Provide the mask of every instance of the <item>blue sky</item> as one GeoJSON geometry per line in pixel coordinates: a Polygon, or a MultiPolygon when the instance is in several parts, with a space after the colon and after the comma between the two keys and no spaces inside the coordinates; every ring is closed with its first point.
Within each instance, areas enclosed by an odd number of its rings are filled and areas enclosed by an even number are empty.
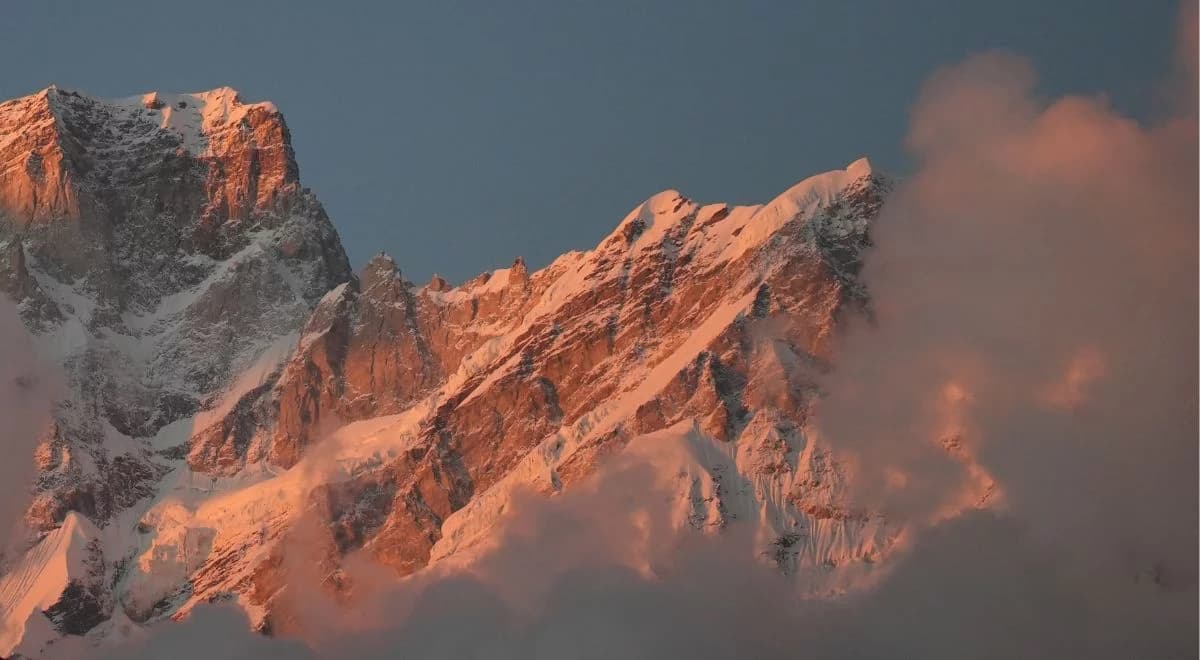
{"type": "Polygon", "coordinates": [[[1152,111],[1156,80],[1169,68],[1177,1],[1085,1],[1080,0],[983,2],[937,0],[677,2],[557,1],[356,3],[352,2],[44,2],[8,0],[0,13],[0,98],[32,93],[52,83],[104,96],[126,96],[150,90],[195,91],[225,85],[237,88],[246,100],[272,100],[287,115],[305,184],[315,189],[329,211],[357,268],[380,249],[393,255],[407,276],[420,282],[437,271],[455,282],[523,256],[536,268],[568,249],[589,249],[635,205],[660,189],[674,188],[699,201],[762,202],[810,174],[843,166],[863,154],[885,169],[902,173],[908,167],[902,145],[909,107],[928,73],[977,52],[1004,48],[1033,58],[1041,74],[1043,94],[1106,93],[1119,109],[1141,117],[1152,111]]]}

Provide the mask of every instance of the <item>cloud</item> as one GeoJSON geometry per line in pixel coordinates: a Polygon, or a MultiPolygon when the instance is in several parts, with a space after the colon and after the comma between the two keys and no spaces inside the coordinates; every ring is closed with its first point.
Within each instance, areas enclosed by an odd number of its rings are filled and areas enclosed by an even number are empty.
{"type": "MultiPolygon", "coordinates": [[[[356,556],[349,559],[343,577],[352,595],[348,598],[305,587],[282,603],[293,639],[272,640],[252,632],[245,616],[229,605],[200,606],[182,623],[165,622],[149,629],[149,634],[98,654],[107,658],[296,658],[563,658],[760,657],[785,652],[791,596],[787,582],[767,566],[748,560],[753,542],[748,529],[732,530],[729,536],[714,540],[678,530],[670,521],[679,497],[670,486],[675,475],[665,475],[648,461],[686,449],[686,438],[678,437],[618,456],[577,488],[550,500],[534,492],[517,492],[490,548],[467,566],[437,568],[398,581],[385,570],[356,556]],[[739,623],[732,635],[729,622],[739,623]]],[[[98,656],[95,649],[75,640],[58,644],[53,656],[61,660],[98,656]]],[[[316,567],[289,575],[300,582],[314,580],[316,567]]]]}
{"type": "Polygon", "coordinates": [[[1147,128],[1115,114],[1098,99],[1066,98],[1042,107],[1033,98],[1029,63],[1005,54],[979,56],[934,76],[917,104],[910,142],[922,166],[896,193],[880,217],[864,275],[873,296],[876,323],[858,323],[840,344],[839,364],[817,413],[822,431],[859,470],[859,494],[906,517],[935,516],[973,481],[960,456],[944,450],[943,441],[952,438],[998,482],[1011,512],[1039,523],[1037,530],[1077,542],[1110,539],[1119,533],[1157,557],[1182,540],[1180,520],[1195,518],[1197,302],[1196,288],[1197,178],[1195,118],[1180,118],[1147,128]]]}
{"type": "MultiPolygon", "coordinates": [[[[1077,657],[1170,657],[1196,654],[1197,551],[1197,122],[1194,102],[1179,114],[1146,126],[1117,114],[1100,98],[1067,97],[1046,104],[1035,96],[1036,78],[1027,59],[991,52],[932,75],[914,109],[909,141],[920,167],[896,192],[879,218],[864,274],[873,302],[874,322],[856,322],[839,343],[837,365],[816,414],[820,431],[854,470],[854,495],[908,523],[928,526],[890,580],[862,601],[858,617],[872,628],[891,617],[877,606],[933,590],[939,606],[909,602],[902,639],[916,655],[953,657],[946,639],[958,640],[958,654],[977,655],[976,644],[1027,658],[1030,652],[1077,657]],[[990,483],[997,514],[959,513],[977,503],[990,483]],[[1004,623],[991,631],[978,628],[980,618],[1004,623]]],[[[1190,45],[1183,45],[1186,90],[1195,95],[1194,24],[1190,45]]]]}
{"type": "Polygon", "coordinates": [[[275,639],[252,632],[247,615],[234,604],[222,603],[196,608],[189,617],[177,623],[171,622],[156,626],[117,647],[98,650],[80,638],[66,637],[49,647],[45,657],[54,660],[81,660],[95,658],[99,660],[123,660],[131,658],[185,660],[207,660],[213,658],[232,660],[316,660],[316,656],[301,641],[282,639],[275,639]]]}
{"type": "MultiPolygon", "coordinates": [[[[555,659],[688,657],[693,659],[805,657],[818,658],[907,657],[940,658],[1183,657],[1194,648],[1193,620],[1184,619],[1195,593],[1131,589],[1127,595],[1138,598],[1134,619],[1113,621],[1096,616],[1105,606],[1063,572],[1062,558],[1029,542],[1028,529],[1011,517],[975,511],[926,530],[877,587],[839,599],[806,600],[768,566],[751,560],[749,530],[733,526],[719,537],[658,532],[650,563],[641,552],[608,552],[623,541],[645,538],[646,522],[667,517],[672,499],[657,480],[659,472],[639,458],[605,467],[597,479],[552,501],[530,493],[514,500],[518,511],[503,524],[493,551],[467,570],[437,571],[400,582],[392,580],[364,583],[364,591],[336,610],[317,603],[299,616],[333,617],[323,624],[310,617],[303,623],[319,627],[303,644],[294,639],[271,640],[251,632],[245,617],[228,605],[198,607],[187,621],[153,627],[148,638],[108,652],[105,658],[290,658],[555,659]]],[[[356,580],[371,577],[352,568],[356,580]]]]}

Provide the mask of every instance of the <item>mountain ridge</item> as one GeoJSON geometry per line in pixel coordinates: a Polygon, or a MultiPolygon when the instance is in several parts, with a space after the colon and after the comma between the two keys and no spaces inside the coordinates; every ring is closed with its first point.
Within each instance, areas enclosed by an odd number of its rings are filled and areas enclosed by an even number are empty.
{"type": "Polygon", "coordinates": [[[118,621],[141,623],[184,615],[199,602],[233,597],[261,630],[286,632],[287,618],[277,615],[287,584],[284,556],[298,519],[315,517],[326,534],[316,546],[333,572],[349,552],[364,550],[400,575],[471,553],[498,519],[515,487],[556,493],[590,474],[604,457],[655,433],[687,434],[699,453],[679,467],[684,502],[677,525],[713,532],[738,519],[757,529],[759,551],[783,571],[820,581],[833,565],[876,561],[900,534],[879,517],[844,507],[844,475],[805,431],[817,375],[828,366],[830,333],[842,315],[868,301],[856,278],[872,222],[892,185],[865,160],[802,181],[763,206],[703,205],[669,189],[636,206],[593,250],[570,252],[532,273],[522,259],[453,287],[436,276],[424,287],[405,280],[393,259],[381,254],[354,275],[332,224],[311,192],[301,187],[286,125],[274,105],[246,105],[227,87],[200,95],[149,94],[107,103],[51,88],[40,93],[75,141],[58,160],[28,156],[47,147],[47,118],[20,99],[0,104],[0,160],[18,164],[1,176],[0,276],[46,359],[63,365],[70,386],[39,449],[39,491],[27,517],[32,533],[28,553],[11,561],[5,575],[30,575],[44,545],[69,517],[84,516],[93,559],[70,575],[54,603],[5,599],[0,651],[29,653],[45,640],[22,639],[48,616],[55,634],[86,634],[101,641],[118,621]],[[96,249],[62,248],[62,235],[96,249]]]}

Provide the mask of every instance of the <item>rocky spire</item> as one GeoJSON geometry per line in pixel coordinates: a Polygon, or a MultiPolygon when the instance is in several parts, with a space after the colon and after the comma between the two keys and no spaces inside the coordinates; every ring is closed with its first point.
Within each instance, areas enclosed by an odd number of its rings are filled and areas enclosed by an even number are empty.
{"type": "Polygon", "coordinates": [[[511,267],[509,273],[509,285],[518,287],[522,289],[527,289],[529,284],[529,272],[523,257],[518,256],[511,267]]]}

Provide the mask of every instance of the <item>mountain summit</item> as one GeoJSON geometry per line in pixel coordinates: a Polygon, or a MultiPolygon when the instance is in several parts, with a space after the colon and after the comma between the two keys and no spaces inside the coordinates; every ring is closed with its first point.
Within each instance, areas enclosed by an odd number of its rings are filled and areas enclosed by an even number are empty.
{"type": "MultiPolygon", "coordinates": [[[[113,534],[115,517],[158,494],[162,478],[171,472],[168,437],[187,436],[191,419],[216,405],[224,391],[276,345],[284,346],[327,290],[353,277],[338,238],[316,197],[301,187],[284,118],[270,104],[243,104],[232,90],[173,96],[154,94],[111,102],[51,87],[37,94],[0,104],[0,288],[14,301],[45,362],[61,366],[67,387],[36,456],[39,470],[36,497],[26,516],[32,539],[54,544],[65,524],[73,530],[66,539],[95,541],[95,533],[113,534]]],[[[30,606],[10,580],[2,598],[8,639],[18,639],[30,606]]],[[[75,617],[109,616],[111,601],[93,603],[55,623],[59,630],[74,631],[89,627],[75,617]]],[[[110,574],[115,557],[109,551],[94,555],[97,574],[110,574]]],[[[58,597],[70,585],[65,582],[49,589],[58,597]]]]}

